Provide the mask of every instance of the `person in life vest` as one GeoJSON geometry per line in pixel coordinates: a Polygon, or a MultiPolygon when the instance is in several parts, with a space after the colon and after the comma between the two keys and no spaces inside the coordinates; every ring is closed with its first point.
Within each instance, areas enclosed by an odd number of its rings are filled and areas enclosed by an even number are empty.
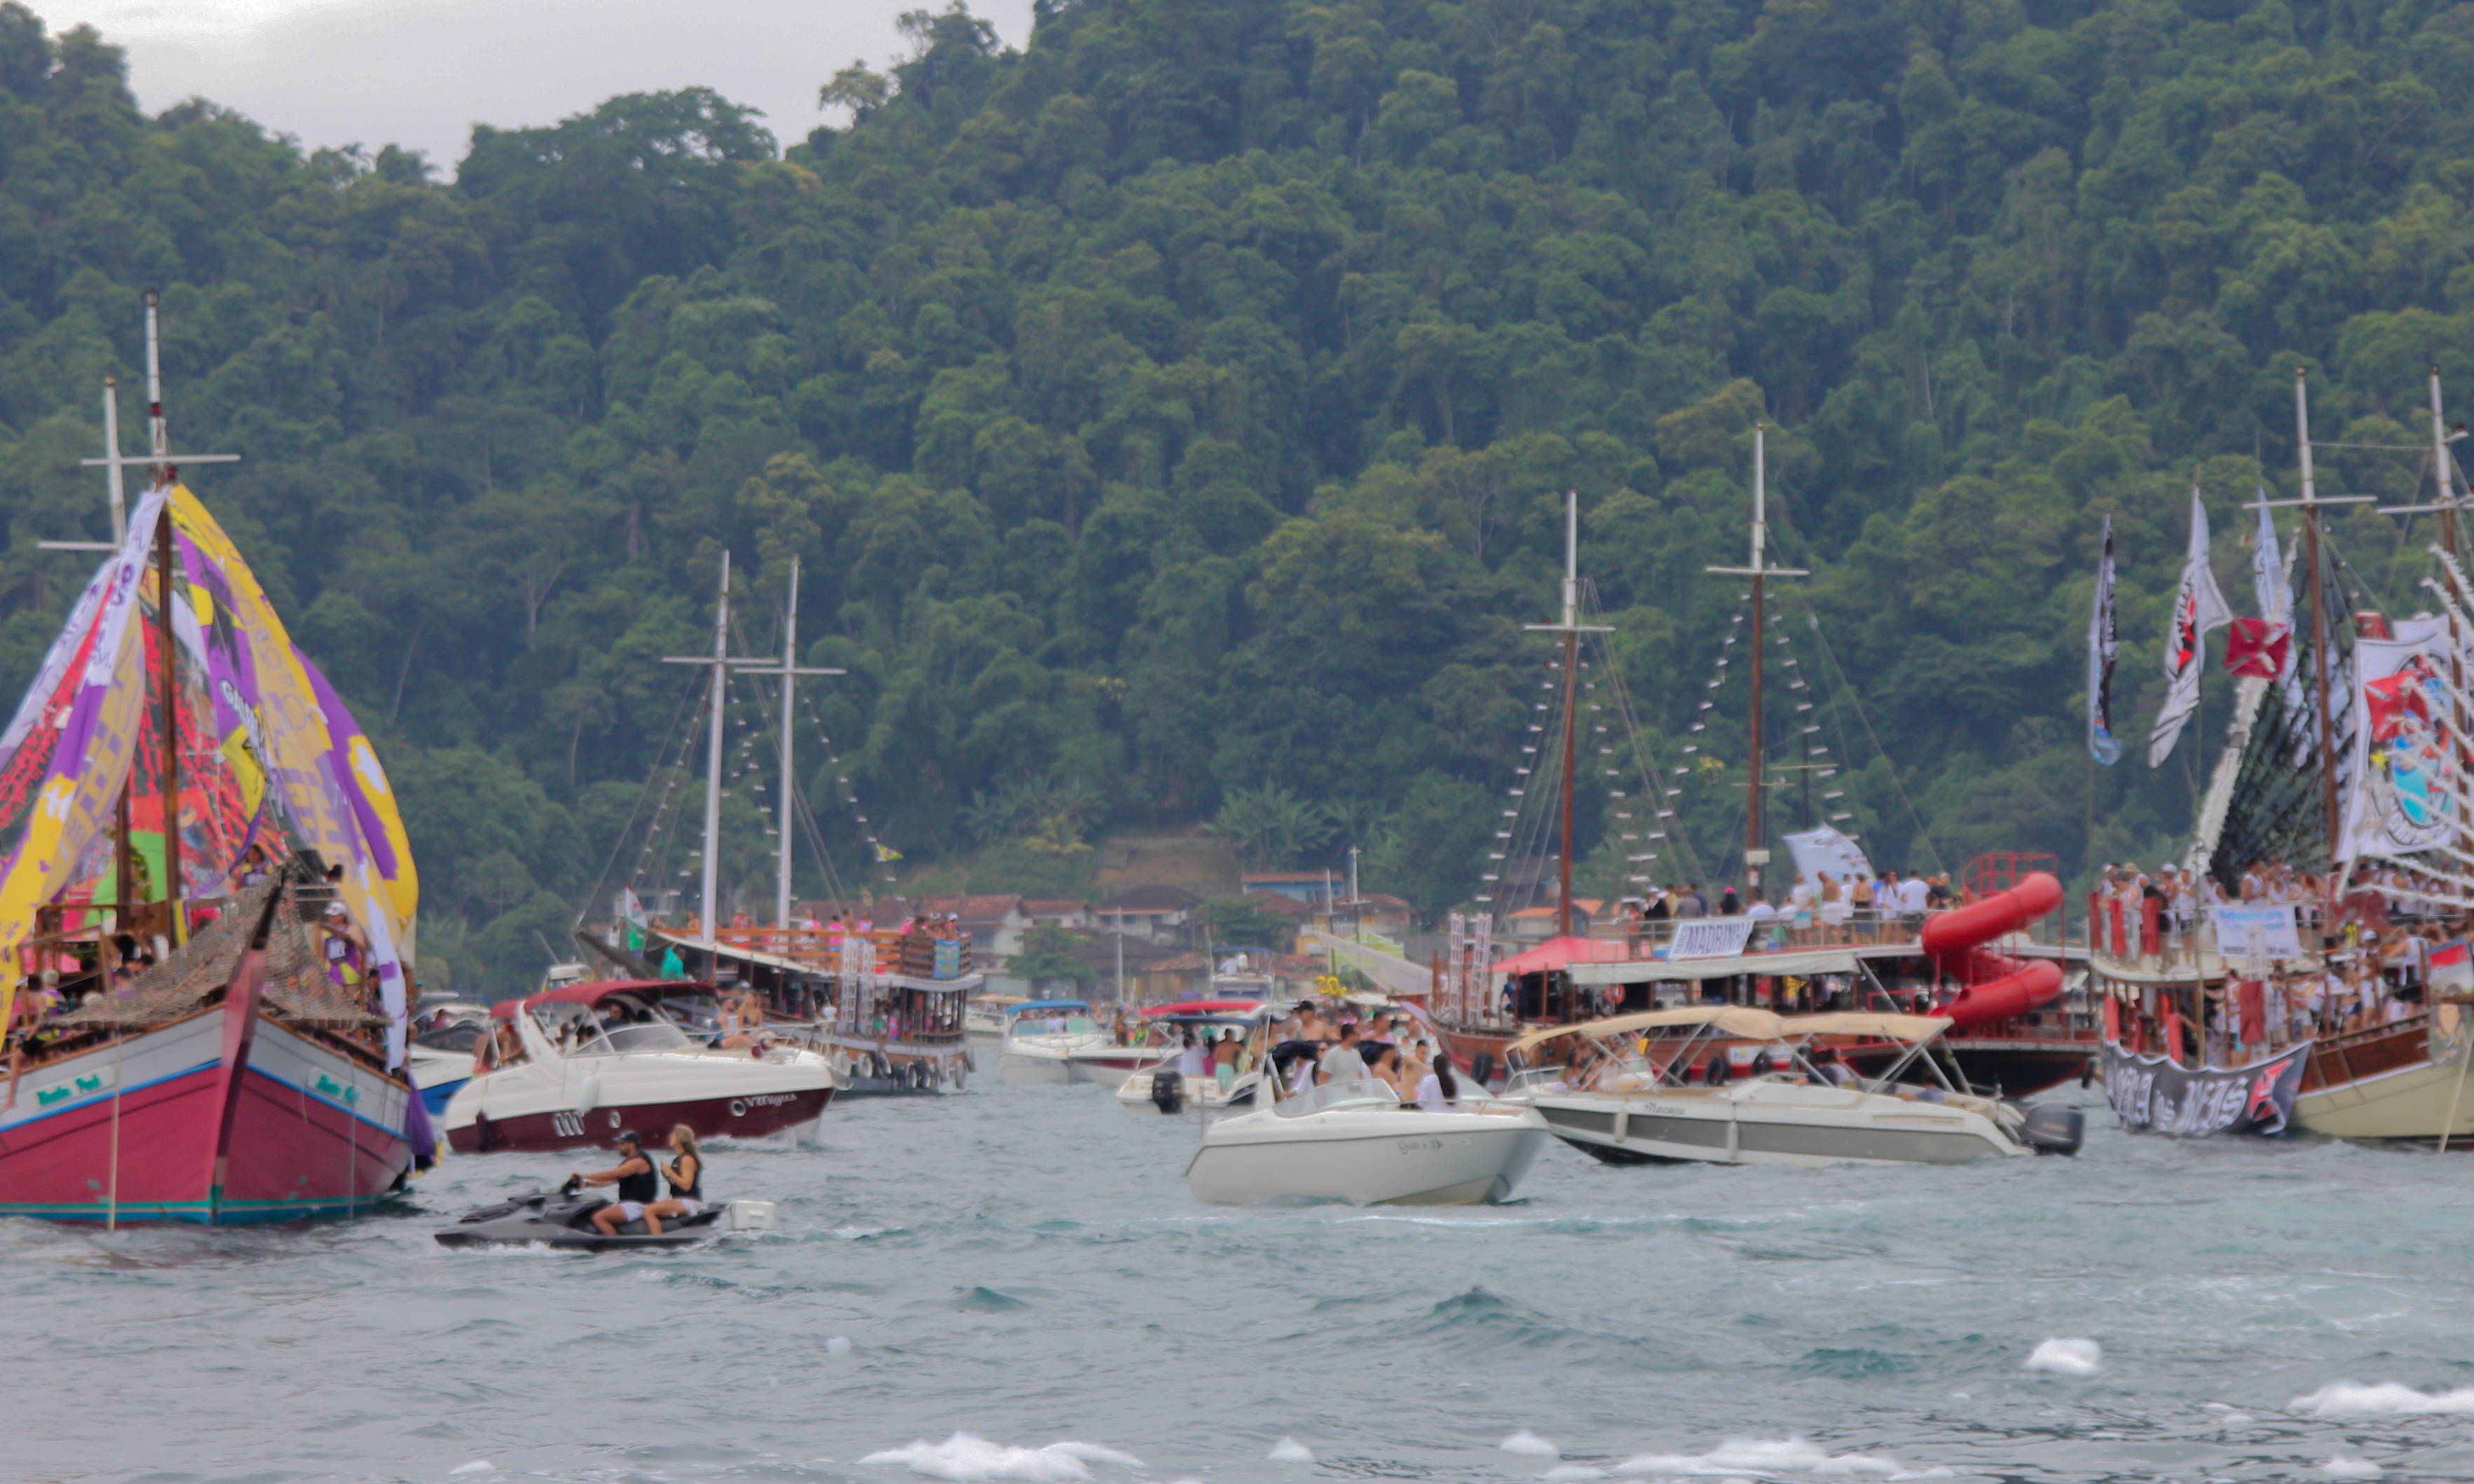
{"type": "Polygon", "coordinates": [[[611,1169],[591,1173],[570,1173],[570,1183],[590,1185],[615,1185],[617,1200],[594,1212],[593,1223],[601,1233],[615,1236],[623,1225],[644,1217],[645,1208],[658,1198],[658,1178],[652,1161],[643,1154],[639,1137],[632,1129],[620,1132],[614,1141],[620,1155],[619,1162],[611,1169]]]}

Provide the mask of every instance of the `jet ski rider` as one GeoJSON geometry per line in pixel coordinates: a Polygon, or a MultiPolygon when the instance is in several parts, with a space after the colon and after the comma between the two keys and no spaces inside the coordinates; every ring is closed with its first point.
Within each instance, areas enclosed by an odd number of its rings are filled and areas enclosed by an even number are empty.
{"type": "Polygon", "coordinates": [[[689,1218],[698,1215],[705,1209],[701,1186],[702,1163],[700,1151],[693,1129],[682,1122],[671,1129],[667,1144],[675,1159],[660,1167],[670,1188],[669,1198],[649,1204],[643,1215],[649,1232],[658,1235],[664,1218],[689,1218]]]}
{"type": "MultiPolygon", "coordinates": [[[[653,1161],[643,1152],[640,1137],[633,1129],[620,1132],[614,1141],[622,1158],[612,1169],[589,1174],[571,1172],[569,1183],[588,1185],[616,1185],[617,1200],[594,1212],[593,1225],[604,1235],[617,1235],[622,1226],[645,1216],[645,1208],[654,1202],[658,1193],[658,1179],[653,1161]]],[[[658,1220],[648,1222],[648,1232],[659,1233],[658,1220]]]]}

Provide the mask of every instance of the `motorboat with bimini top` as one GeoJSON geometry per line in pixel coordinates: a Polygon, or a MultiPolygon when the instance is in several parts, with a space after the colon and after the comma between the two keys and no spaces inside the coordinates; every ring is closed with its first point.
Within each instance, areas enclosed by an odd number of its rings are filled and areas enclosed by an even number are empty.
{"type": "Polygon", "coordinates": [[[711,1047],[692,1041],[678,1022],[692,1001],[715,994],[713,986],[680,981],[602,981],[570,985],[494,1008],[494,1038],[484,1046],[491,1067],[476,1074],[450,1101],[444,1121],[449,1143],[458,1152],[560,1149],[598,1144],[622,1126],[663,1129],[683,1122],[702,1137],[758,1137],[815,1121],[837,1090],[834,1070],[822,1055],[797,1046],[765,1043],[740,1048],[711,1047]]]}
{"type": "Polygon", "coordinates": [[[1081,1000],[1032,1000],[1012,1006],[1007,1013],[1004,1041],[1000,1051],[999,1071],[1002,1080],[1012,1085],[1059,1084],[1088,1079],[1079,1076],[1074,1052],[1111,1046],[1113,1038],[1093,1019],[1091,1004],[1081,1000]]]}
{"type": "Polygon", "coordinates": [[[612,1203],[604,1196],[581,1192],[572,1180],[555,1190],[537,1189],[466,1212],[455,1224],[434,1233],[436,1243],[450,1248],[534,1246],[589,1252],[671,1250],[700,1245],[720,1236],[772,1230],[775,1211],[772,1202],[740,1200],[710,1206],[693,1215],[669,1218],[659,1233],[651,1232],[642,1216],[624,1224],[615,1233],[604,1233],[592,1222],[594,1214],[612,1203]]]}
{"type": "Polygon", "coordinates": [[[1524,1069],[1506,1089],[1507,1097],[1534,1108],[1563,1140],[1609,1163],[1665,1161],[1816,1166],[1839,1163],[1951,1163],[1985,1157],[2077,1152],[2084,1128],[2079,1109],[2058,1104],[2030,1109],[1951,1087],[1926,1050],[1951,1024],[1944,1017],[1859,1013],[1783,1017],[1751,1007],[1701,1006],[1637,1014],[1531,1033],[1512,1041],[1507,1054],[1530,1060],[1558,1041],[1569,1049],[1561,1065],[1524,1069]],[[1879,1078],[1861,1077],[1817,1039],[1895,1040],[1906,1052],[1879,1078]],[[1783,1056],[1758,1055],[1742,1080],[1720,1047],[1731,1041],[1781,1047],[1783,1056]],[[1688,1028],[1692,1033],[1654,1062],[1640,1053],[1644,1034],[1688,1028]],[[1928,1069],[1940,1085],[1911,1088],[1897,1081],[1912,1063],[1928,1069]]]}
{"type": "Polygon", "coordinates": [[[1370,1078],[1325,1084],[1253,1111],[1209,1122],[1186,1172],[1195,1198],[1212,1205],[1342,1203],[1356,1205],[1464,1205],[1507,1200],[1548,1138],[1548,1127],[1534,1109],[1508,1103],[1464,1082],[1457,1101],[1438,1112],[1403,1103],[1390,1084],[1370,1078]]]}
{"type": "Polygon", "coordinates": [[[1284,1013],[1277,1004],[1249,1000],[1181,1001],[1144,1009],[1138,1047],[1144,1054],[1114,1093],[1121,1109],[1135,1115],[1176,1115],[1190,1110],[1212,1112],[1253,1106],[1269,1071],[1271,1031],[1284,1013]],[[1233,1039],[1237,1051],[1225,1081],[1220,1077],[1213,1048],[1224,1037],[1233,1039]]]}

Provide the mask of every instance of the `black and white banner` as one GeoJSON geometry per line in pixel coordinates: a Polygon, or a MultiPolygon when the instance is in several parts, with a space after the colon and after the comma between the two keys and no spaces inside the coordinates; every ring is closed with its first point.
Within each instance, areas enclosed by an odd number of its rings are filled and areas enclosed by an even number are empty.
{"type": "Polygon", "coordinates": [[[2188,1137],[2226,1134],[2278,1135],[2287,1128],[2311,1046],[2306,1041],[2270,1060],[2239,1069],[2186,1068],[2160,1055],[2136,1055],[2108,1041],[2102,1047],[2102,1066],[2108,1102],[2126,1130],[2188,1137]]]}
{"type": "Polygon", "coordinates": [[[1747,946],[1756,921],[1742,916],[1734,916],[1684,921],[1676,925],[1669,955],[1675,961],[1742,956],[1747,946]]]}

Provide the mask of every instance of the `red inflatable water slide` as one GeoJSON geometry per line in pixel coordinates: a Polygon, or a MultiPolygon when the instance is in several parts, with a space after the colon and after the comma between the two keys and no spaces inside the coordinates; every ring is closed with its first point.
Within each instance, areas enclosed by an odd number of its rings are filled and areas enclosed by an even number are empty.
{"type": "Polygon", "coordinates": [[[2036,871],[1973,903],[1927,919],[1920,938],[1924,952],[1942,973],[1963,985],[1954,999],[1939,1013],[1952,1018],[1955,1035],[2011,1019],[2047,1004],[2060,995],[2063,980],[2060,965],[2049,960],[2022,960],[1985,950],[1981,945],[2023,928],[2061,907],[2064,889],[2054,874],[2036,871]]]}

